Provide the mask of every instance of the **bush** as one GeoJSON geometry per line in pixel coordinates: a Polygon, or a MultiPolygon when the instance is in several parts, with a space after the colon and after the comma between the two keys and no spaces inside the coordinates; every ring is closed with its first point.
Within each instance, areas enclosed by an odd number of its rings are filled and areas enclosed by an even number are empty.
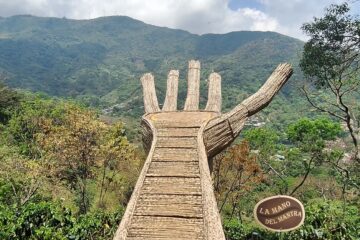
{"type": "Polygon", "coordinates": [[[38,239],[49,240],[72,239],[76,240],[85,239],[111,239],[115,232],[123,214],[122,208],[110,213],[100,211],[92,212],[82,215],[76,216],[70,209],[63,207],[60,202],[55,202],[37,195],[30,201],[20,206],[4,200],[11,198],[12,191],[9,185],[0,181],[0,239],[8,240],[25,239],[38,239]]]}
{"type": "Polygon", "coordinates": [[[224,223],[224,231],[228,240],[251,240],[255,239],[268,240],[286,239],[297,240],[358,240],[360,235],[360,223],[359,208],[355,205],[350,205],[344,206],[342,201],[334,201],[319,199],[314,199],[308,202],[305,206],[306,215],[304,225],[298,229],[287,233],[276,233],[265,230],[259,227],[255,226],[248,222],[244,223],[240,223],[237,219],[225,220],[224,223]]]}

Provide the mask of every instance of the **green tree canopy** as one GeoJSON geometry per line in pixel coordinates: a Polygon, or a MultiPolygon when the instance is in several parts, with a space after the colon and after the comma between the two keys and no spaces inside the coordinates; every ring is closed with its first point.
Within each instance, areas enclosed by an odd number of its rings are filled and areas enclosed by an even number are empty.
{"type": "Polygon", "coordinates": [[[300,62],[300,66],[302,70],[315,86],[324,90],[327,94],[320,96],[318,93],[312,96],[304,86],[303,91],[310,104],[319,111],[326,113],[341,120],[346,126],[353,143],[354,158],[360,163],[359,148],[359,125],[358,114],[356,106],[360,96],[358,91],[360,84],[360,20],[358,16],[352,16],[350,13],[350,6],[347,2],[337,5],[331,5],[327,8],[324,16],[320,18],[315,18],[311,23],[305,23],[302,27],[303,30],[311,39],[305,44],[302,58],[300,62]]]}

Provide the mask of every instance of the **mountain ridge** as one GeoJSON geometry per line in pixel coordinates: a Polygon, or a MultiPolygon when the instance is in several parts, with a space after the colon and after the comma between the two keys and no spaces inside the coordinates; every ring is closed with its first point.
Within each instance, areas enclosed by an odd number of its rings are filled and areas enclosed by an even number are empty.
{"type": "MultiPolygon", "coordinates": [[[[44,92],[51,95],[76,98],[90,105],[105,108],[115,105],[120,105],[125,101],[130,103],[120,109],[119,114],[138,116],[142,114],[141,101],[131,93],[138,92],[140,85],[139,77],[146,72],[154,72],[160,103],[164,97],[166,84],[166,75],[170,69],[180,69],[179,103],[181,107],[186,93],[186,76],[187,60],[196,59],[202,61],[201,104],[205,102],[207,95],[206,79],[211,71],[218,71],[223,76],[223,88],[224,110],[231,108],[244,97],[256,90],[280,62],[291,62],[295,68],[295,79],[300,76],[297,66],[303,41],[274,32],[262,32],[242,31],[217,34],[212,33],[200,35],[190,33],[186,31],[150,25],[126,16],[103,17],[89,20],[76,20],[61,18],[36,17],[27,15],[18,15],[0,19],[0,76],[9,86],[44,92]]],[[[289,84],[285,89],[286,95],[292,95],[294,88],[289,84]]]]}

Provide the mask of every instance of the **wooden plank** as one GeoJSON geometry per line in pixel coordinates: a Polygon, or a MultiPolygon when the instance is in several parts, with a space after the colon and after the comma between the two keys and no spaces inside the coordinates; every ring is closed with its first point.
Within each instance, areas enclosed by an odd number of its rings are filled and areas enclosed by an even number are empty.
{"type": "Polygon", "coordinates": [[[165,128],[185,128],[198,127],[202,126],[205,122],[214,117],[219,115],[219,113],[213,112],[204,111],[204,112],[199,111],[193,112],[195,111],[189,111],[185,112],[166,112],[149,114],[147,117],[154,125],[156,129],[165,128]]]}
{"type": "Polygon", "coordinates": [[[137,240],[141,239],[152,240],[162,240],[166,239],[170,240],[195,240],[204,239],[203,228],[203,219],[186,218],[164,217],[157,217],[133,216],[130,228],[128,233],[127,240],[137,240]]]}
{"type": "Polygon", "coordinates": [[[175,148],[181,147],[184,148],[197,148],[197,138],[195,137],[175,137],[171,138],[167,137],[158,137],[156,144],[156,147],[165,147],[170,148],[168,147],[175,148]]]}
{"type": "Polygon", "coordinates": [[[147,172],[146,176],[161,176],[163,177],[168,176],[189,177],[199,177],[199,167],[198,162],[151,162],[150,167],[147,172]]]}
{"type": "Polygon", "coordinates": [[[158,120],[154,123],[157,128],[176,128],[174,127],[181,128],[193,128],[197,127],[198,128],[203,124],[204,120],[200,119],[195,120],[193,121],[189,121],[179,120],[174,118],[173,120],[158,120]]]}
{"type": "Polygon", "coordinates": [[[173,194],[194,195],[201,195],[200,178],[193,178],[171,177],[149,177],[147,176],[144,181],[142,189],[141,188],[142,194],[173,194]]]}
{"type": "Polygon", "coordinates": [[[140,216],[163,216],[182,217],[201,218],[203,217],[202,200],[201,196],[191,195],[164,195],[160,194],[154,195],[150,195],[142,194],[139,199],[137,203],[136,209],[134,215],[140,216]]]}
{"type": "Polygon", "coordinates": [[[162,128],[158,129],[157,134],[158,137],[195,137],[199,134],[198,133],[199,128],[197,127],[193,128],[162,128]]]}
{"type": "Polygon", "coordinates": [[[197,149],[177,148],[155,148],[152,160],[153,162],[156,161],[198,161],[197,149]]]}

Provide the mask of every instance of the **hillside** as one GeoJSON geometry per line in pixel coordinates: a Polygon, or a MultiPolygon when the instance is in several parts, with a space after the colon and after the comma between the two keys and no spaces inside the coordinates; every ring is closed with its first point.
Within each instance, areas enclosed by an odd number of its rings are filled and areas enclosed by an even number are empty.
{"type": "MultiPolygon", "coordinates": [[[[205,79],[211,71],[218,71],[223,77],[223,95],[225,109],[229,109],[246,96],[256,90],[278,63],[286,61],[294,64],[296,69],[299,56],[303,43],[299,40],[272,32],[233,32],[226,34],[215,34],[195,35],[185,31],[153,26],[130,18],[121,16],[105,17],[89,20],[74,20],[55,18],[43,18],[24,15],[0,19],[0,75],[9,86],[43,92],[52,95],[78,98],[93,106],[107,108],[115,105],[114,109],[122,115],[139,116],[143,113],[139,96],[141,94],[139,77],[146,72],[154,72],[157,80],[158,95],[161,103],[164,96],[166,75],[170,68],[180,68],[180,106],[186,93],[186,67],[188,59],[199,59],[202,63],[202,105],[206,100],[207,92],[205,79]]],[[[294,76],[284,93],[290,96],[298,74],[296,70],[294,76]]]]}
{"type": "MultiPolygon", "coordinates": [[[[210,226],[203,216],[216,212],[207,210],[201,205],[216,202],[206,196],[215,196],[227,240],[278,239],[306,240],[357,239],[360,232],[359,197],[359,162],[353,160],[355,145],[350,137],[349,130],[353,122],[355,130],[359,129],[359,91],[351,85],[342,94],[347,93],[343,103],[329,89],[319,88],[304,80],[298,65],[304,42],[273,32],[238,32],[198,35],[179,30],[153,26],[127,17],[106,17],[90,20],[75,20],[27,16],[0,17],[0,239],[112,239],[122,217],[126,222],[129,211],[134,213],[129,231],[143,231],[144,235],[158,232],[160,237],[172,231],[181,232],[181,238],[194,239],[185,232],[191,228],[197,234],[210,226]],[[179,109],[183,107],[187,89],[186,82],[188,59],[200,59],[202,66],[200,108],[207,102],[207,78],[213,70],[222,74],[223,112],[227,111],[258,90],[278,64],[282,62],[292,62],[294,74],[269,105],[247,121],[238,138],[233,139],[242,126],[242,118],[256,111],[248,104],[240,105],[228,121],[211,121],[211,128],[199,128],[202,116],[208,120],[208,115],[189,113],[169,113],[150,115],[156,133],[150,135],[149,124],[144,124],[145,148],[152,135],[154,142],[149,156],[140,145],[140,117],[144,112],[140,76],[147,72],[154,72],[159,103],[163,103],[168,70],[175,68],[180,70],[179,109]],[[273,195],[290,195],[302,202],[305,210],[304,225],[287,233],[272,232],[262,228],[254,218],[254,207],[260,200],[273,195]],[[308,83],[312,98],[321,106],[338,114],[353,113],[347,123],[311,107],[299,89],[300,85],[308,83]],[[208,141],[220,143],[223,148],[230,138],[234,143],[207,163],[206,155],[210,156],[220,147],[204,146],[208,141]],[[136,204],[129,197],[140,192],[136,204]],[[169,223],[157,221],[162,217],[173,219],[169,223]],[[211,179],[207,169],[212,169],[211,179]],[[152,225],[140,225],[146,222],[152,225]]],[[[283,220],[295,210],[294,206],[268,216],[269,223],[283,220]]],[[[316,51],[309,59],[316,63],[323,63],[313,59],[328,52],[316,51]]],[[[257,106],[270,95],[270,91],[262,91],[257,106]]],[[[356,85],[353,76],[346,73],[349,82],[356,85]]],[[[333,32],[338,28],[330,26],[329,31],[333,32]]]]}

